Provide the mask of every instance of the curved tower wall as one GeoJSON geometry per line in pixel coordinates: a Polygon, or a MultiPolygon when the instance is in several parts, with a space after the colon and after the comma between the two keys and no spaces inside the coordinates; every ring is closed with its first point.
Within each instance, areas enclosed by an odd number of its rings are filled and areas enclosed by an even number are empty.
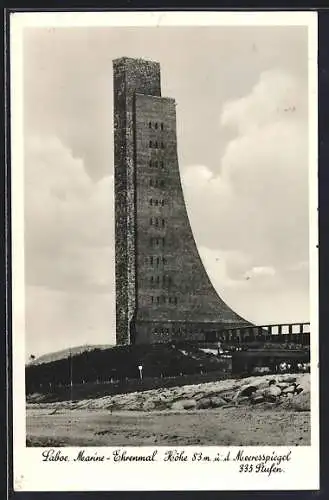
{"type": "Polygon", "coordinates": [[[182,191],[177,154],[176,105],[174,99],[161,97],[160,84],[160,67],[158,63],[135,59],[122,58],[114,62],[115,171],[116,259],[116,323],[118,344],[164,342],[174,339],[210,339],[220,329],[250,325],[246,321],[229,308],[213,288],[199,255],[190,225],[182,191]]]}

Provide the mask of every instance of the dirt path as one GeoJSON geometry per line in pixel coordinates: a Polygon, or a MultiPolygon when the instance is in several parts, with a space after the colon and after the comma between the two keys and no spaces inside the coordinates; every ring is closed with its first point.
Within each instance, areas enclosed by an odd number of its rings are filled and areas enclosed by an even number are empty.
{"type": "Polygon", "coordinates": [[[27,446],[149,446],[153,445],[166,446],[204,445],[213,446],[259,446],[296,445],[304,446],[310,444],[310,412],[297,412],[280,410],[244,407],[223,409],[174,412],[115,412],[111,414],[109,410],[61,410],[53,414],[47,410],[27,410],[27,446]]]}

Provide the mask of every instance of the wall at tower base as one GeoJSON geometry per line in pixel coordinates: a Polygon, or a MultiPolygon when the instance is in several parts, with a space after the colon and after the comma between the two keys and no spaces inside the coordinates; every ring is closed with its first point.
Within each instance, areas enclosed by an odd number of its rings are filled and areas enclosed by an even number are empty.
{"type": "Polygon", "coordinates": [[[136,344],[161,343],[165,343],[173,341],[204,341],[215,342],[224,328],[236,328],[242,325],[236,323],[228,324],[208,322],[199,323],[191,322],[159,322],[137,321],[135,326],[136,330],[136,344]]]}

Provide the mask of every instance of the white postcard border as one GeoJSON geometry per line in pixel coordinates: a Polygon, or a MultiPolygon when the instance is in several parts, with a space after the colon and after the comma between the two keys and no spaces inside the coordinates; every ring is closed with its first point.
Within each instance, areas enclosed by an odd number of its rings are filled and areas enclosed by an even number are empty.
{"type": "MultiPolygon", "coordinates": [[[[66,491],[157,490],[314,490],[319,488],[319,434],[318,307],[318,228],[317,154],[317,12],[251,12],[247,13],[217,12],[137,12],[48,13],[15,13],[10,15],[11,95],[11,114],[12,120],[11,137],[12,231],[12,334],[13,356],[13,425],[14,491],[66,491]],[[233,462],[210,463],[186,462],[165,463],[160,460],[155,463],[59,463],[41,462],[41,449],[25,447],[25,352],[24,225],[23,109],[22,74],[23,61],[22,50],[22,35],[24,27],[123,26],[170,26],[307,26],[309,35],[309,130],[310,256],[311,280],[310,284],[312,341],[311,368],[311,447],[244,447],[244,454],[270,453],[274,451],[280,455],[292,451],[287,473],[270,476],[250,474],[239,474],[237,465],[233,462]]],[[[209,447],[178,447],[191,457],[196,450],[213,455],[218,451],[224,454],[228,452],[229,448],[209,447]]],[[[128,454],[151,454],[155,448],[139,448],[125,447],[128,454]]],[[[110,456],[114,448],[88,448],[88,453],[106,454],[110,456]]],[[[63,454],[77,455],[78,448],[64,448],[63,454]]],[[[160,447],[157,452],[162,456],[168,448],[160,447]]],[[[234,455],[239,448],[230,448],[234,455]]]]}

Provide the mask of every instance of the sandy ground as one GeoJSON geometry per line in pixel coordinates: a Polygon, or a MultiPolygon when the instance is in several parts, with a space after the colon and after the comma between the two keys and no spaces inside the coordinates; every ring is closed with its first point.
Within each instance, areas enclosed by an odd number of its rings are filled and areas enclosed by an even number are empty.
{"type": "Polygon", "coordinates": [[[244,407],[246,408],[231,408],[182,412],[124,412],[112,413],[102,410],[69,410],[51,415],[44,411],[27,411],[27,444],[31,446],[149,446],[154,445],[175,446],[198,445],[220,446],[285,445],[310,445],[310,412],[286,412],[282,410],[276,410],[244,407]]]}
{"type": "Polygon", "coordinates": [[[144,446],[156,445],[171,446],[204,445],[213,446],[250,446],[255,445],[272,446],[285,445],[289,446],[310,444],[310,374],[296,375],[292,380],[290,375],[282,377],[283,386],[294,380],[304,389],[300,394],[289,397],[283,394],[271,402],[266,400],[259,404],[252,404],[239,398],[243,391],[251,386],[267,387],[270,379],[275,379],[277,384],[281,381],[276,377],[252,377],[241,380],[233,379],[197,385],[155,390],[76,401],[66,401],[55,403],[43,403],[39,401],[27,404],[27,446],[144,446]],[[209,401],[213,401],[216,407],[209,407],[209,401]],[[199,405],[203,402],[208,402],[208,406],[199,405]]]}

